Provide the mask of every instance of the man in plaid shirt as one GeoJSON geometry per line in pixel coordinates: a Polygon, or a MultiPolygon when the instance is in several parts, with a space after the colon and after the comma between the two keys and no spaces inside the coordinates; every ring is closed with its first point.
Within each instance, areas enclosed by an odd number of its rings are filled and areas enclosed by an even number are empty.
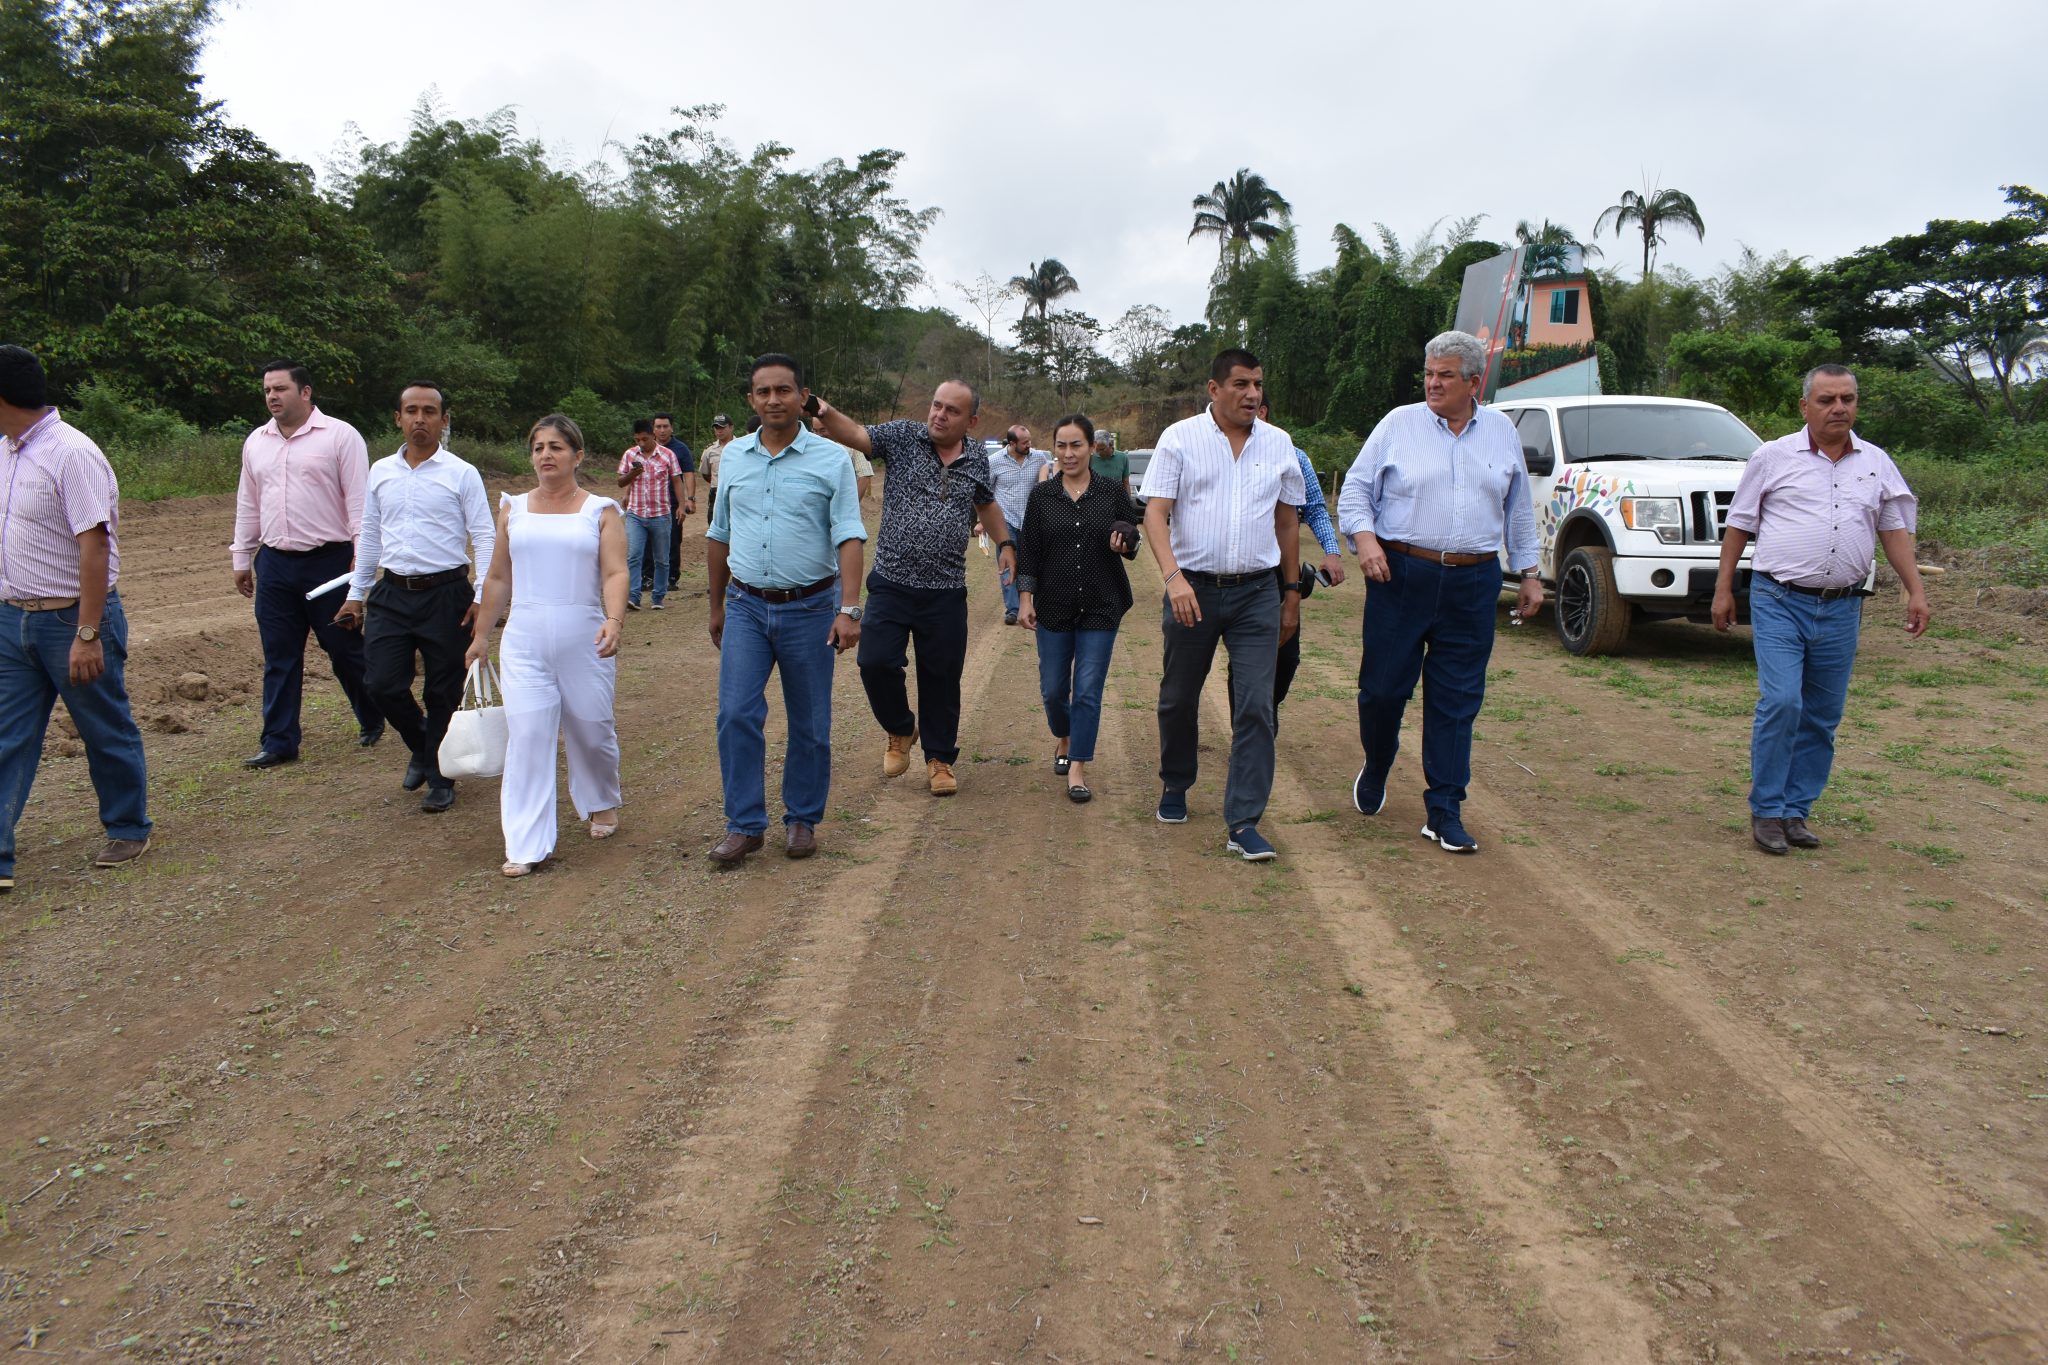
{"type": "Polygon", "coordinates": [[[628,539],[629,609],[639,611],[643,566],[652,554],[651,581],[652,609],[663,610],[669,581],[670,528],[681,514],[681,473],[674,453],[657,442],[653,421],[647,418],[634,421],[635,445],[621,457],[618,484],[627,489],[624,520],[628,539]]]}

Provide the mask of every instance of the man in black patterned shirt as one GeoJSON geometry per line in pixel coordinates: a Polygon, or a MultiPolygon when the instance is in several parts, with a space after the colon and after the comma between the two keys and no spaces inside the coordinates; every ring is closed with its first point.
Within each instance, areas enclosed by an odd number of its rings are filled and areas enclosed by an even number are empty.
{"type": "Polygon", "coordinates": [[[937,386],[925,424],[905,419],[866,427],[821,401],[819,423],[825,437],[885,463],[882,511],[858,654],[861,677],[873,711],[888,737],[882,765],[885,778],[906,772],[913,743],[922,735],[931,795],[948,796],[955,793],[961,682],[968,638],[965,547],[977,521],[997,545],[1002,582],[1014,580],[1016,551],[994,494],[987,455],[971,434],[978,417],[979,395],[965,380],[948,380],[937,386]],[[915,647],[919,702],[913,714],[905,679],[910,648],[915,647]]]}

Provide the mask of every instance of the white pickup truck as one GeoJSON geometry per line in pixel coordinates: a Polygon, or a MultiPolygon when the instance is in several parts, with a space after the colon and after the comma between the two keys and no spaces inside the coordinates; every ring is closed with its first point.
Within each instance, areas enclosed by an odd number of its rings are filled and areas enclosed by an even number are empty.
{"type": "MultiPolygon", "coordinates": [[[[1635,620],[1683,619],[1708,623],[1723,529],[1743,466],[1762,442],[1744,423],[1716,404],[1681,399],[1625,396],[1502,399],[1496,408],[1516,423],[1529,475],[1541,549],[1539,567],[1551,595],[1556,631],[1565,648],[1575,655],[1599,655],[1620,648],[1635,620]]],[[[1749,549],[1735,584],[1739,607],[1746,620],[1749,549]]]]}

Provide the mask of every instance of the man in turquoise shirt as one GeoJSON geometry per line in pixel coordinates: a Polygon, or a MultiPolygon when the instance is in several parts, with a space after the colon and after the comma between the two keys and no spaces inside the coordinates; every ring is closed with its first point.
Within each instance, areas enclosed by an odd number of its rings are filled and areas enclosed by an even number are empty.
{"type": "Polygon", "coordinates": [[[809,395],[797,361],[771,352],[754,361],[748,398],[761,423],[759,430],[729,444],[721,454],[718,497],[707,534],[710,637],[720,652],[717,740],[728,832],[707,854],[716,865],[733,868],[764,846],[767,821],[764,769],[767,678],[779,667],[789,724],[783,781],[787,857],[804,859],[816,851],[815,827],[823,819],[830,783],[832,686],[835,656],[858,643],[865,532],[853,467],[844,448],[807,430],[802,408],[809,395]]]}

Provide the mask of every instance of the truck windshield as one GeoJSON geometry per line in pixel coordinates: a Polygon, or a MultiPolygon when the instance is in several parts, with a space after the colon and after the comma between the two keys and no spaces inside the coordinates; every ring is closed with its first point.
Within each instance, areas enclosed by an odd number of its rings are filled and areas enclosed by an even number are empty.
{"type": "Polygon", "coordinates": [[[1717,458],[1747,460],[1762,443],[1746,425],[1725,410],[1660,404],[1600,404],[1557,411],[1567,462],[1582,462],[1611,458],[1674,460],[1717,458]]]}

